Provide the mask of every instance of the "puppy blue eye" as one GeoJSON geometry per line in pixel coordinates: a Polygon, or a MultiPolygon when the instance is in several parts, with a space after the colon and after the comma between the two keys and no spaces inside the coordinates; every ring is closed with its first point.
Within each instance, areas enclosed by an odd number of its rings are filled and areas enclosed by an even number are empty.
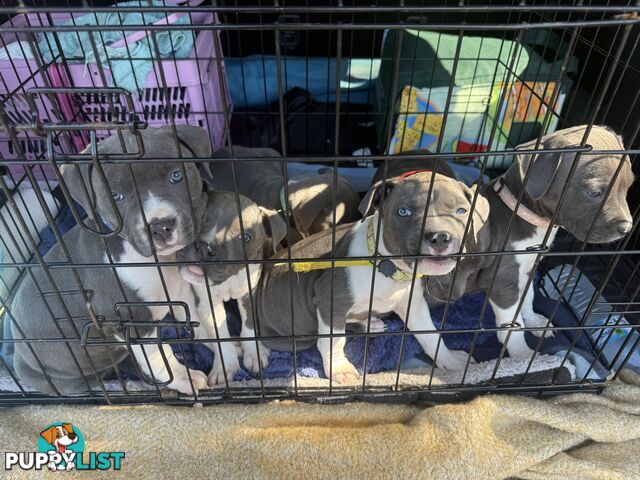
{"type": "Polygon", "coordinates": [[[238,239],[242,239],[243,241],[247,243],[251,241],[252,237],[250,234],[245,232],[243,235],[238,235],[238,239]]]}
{"type": "Polygon", "coordinates": [[[181,170],[174,170],[170,175],[170,179],[171,183],[177,183],[183,180],[183,174],[181,170]]]}
{"type": "Polygon", "coordinates": [[[121,201],[124,197],[122,193],[118,192],[112,192],[112,196],[115,201],[121,201]]]}
{"type": "Polygon", "coordinates": [[[408,217],[414,214],[413,213],[409,208],[404,207],[400,207],[397,211],[397,215],[401,217],[408,217]]]}
{"type": "Polygon", "coordinates": [[[456,213],[461,215],[466,213],[468,209],[461,207],[456,210],[456,213]]]}
{"type": "Polygon", "coordinates": [[[594,191],[589,191],[587,192],[590,197],[597,197],[601,195],[601,192],[596,190],[592,190],[594,191]]]}

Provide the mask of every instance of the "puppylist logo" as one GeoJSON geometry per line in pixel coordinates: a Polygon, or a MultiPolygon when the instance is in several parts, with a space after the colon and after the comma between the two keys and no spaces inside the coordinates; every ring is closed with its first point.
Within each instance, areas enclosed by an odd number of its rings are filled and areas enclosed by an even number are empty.
{"type": "Polygon", "coordinates": [[[5,470],[12,470],[18,468],[25,470],[40,470],[46,468],[52,471],[93,470],[120,470],[125,456],[125,452],[86,452],[84,437],[78,428],[69,423],[58,422],[50,425],[40,432],[37,452],[5,452],[5,470]]]}

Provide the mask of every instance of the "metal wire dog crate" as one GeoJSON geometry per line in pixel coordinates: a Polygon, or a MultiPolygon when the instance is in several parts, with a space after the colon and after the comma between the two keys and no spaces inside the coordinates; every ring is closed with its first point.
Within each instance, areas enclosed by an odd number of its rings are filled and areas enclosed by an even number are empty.
{"type": "MultiPolygon", "coordinates": [[[[11,352],[16,343],[77,346],[90,358],[92,347],[81,336],[12,338],[6,325],[25,320],[12,316],[12,303],[20,282],[38,268],[50,275],[51,271],[112,267],[47,261],[44,254],[55,242],[63,243],[68,224],[80,220],[80,213],[62,192],[58,168],[70,164],[138,164],[145,161],[132,154],[108,159],[94,152],[97,139],[161,125],[195,125],[207,128],[213,150],[226,146],[275,147],[283,156],[275,159],[287,180],[292,165],[322,164],[332,172],[346,166],[356,179],[404,150],[424,150],[417,157],[441,157],[476,168],[478,179],[499,175],[511,162],[517,145],[550,132],[575,125],[607,125],[622,136],[634,170],[638,171],[640,116],[639,6],[634,3],[560,1],[548,2],[463,2],[437,6],[423,1],[388,1],[292,2],[216,1],[206,2],[141,1],[128,10],[143,15],[161,15],[161,20],[103,23],[97,19],[124,13],[107,2],[87,1],[82,3],[47,0],[32,2],[3,1],[0,53],[0,162],[2,176],[0,302],[4,327],[0,360],[0,404],[40,402],[174,403],[259,401],[288,398],[322,402],[363,401],[439,401],[490,392],[510,392],[541,395],[601,389],[637,356],[640,282],[640,189],[636,181],[628,196],[635,227],[621,242],[593,246],[562,233],[550,249],[543,245],[526,252],[482,252],[477,255],[535,255],[537,269],[527,279],[548,301],[552,319],[562,311],[567,320],[552,329],[568,339],[553,352],[541,352],[542,341],[534,349],[556,359],[547,375],[537,375],[535,356],[514,374],[500,375],[500,364],[509,361],[504,348],[497,348],[485,376],[472,382],[471,363],[457,379],[441,376],[419,351],[412,362],[401,361],[412,333],[404,327],[385,332],[346,333],[348,341],[359,341],[363,375],[357,385],[344,386],[328,379],[309,378],[309,370],[322,371],[309,359],[295,354],[275,360],[282,368],[240,378],[225,377],[224,383],[190,396],[166,390],[162,384],[129,377],[117,368],[85,393],[65,396],[43,394],[30,389],[12,369],[11,352]],[[115,59],[97,40],[118,31],[124,38],[147,39],[149,51],[134,66],[131,53],[115,59]],[[194,42],[183,58],[162,53],[161,35],[191,31],[194,42]],[[384,372],[369,365],[379,338],[394,339],[394,367],[384,372]],[[136,86],[128,89],[117,75],[121,63],[129,63],[136,86]],[[68,34],[76,35],[84,51],[74,57],[64,47],[68,34]],[[418,48],[427,33],[433,41],[430,53],[418,48]],[[142,81],[135,72],[143,62],[148,72],[142,81]],[[424,132],[436,128],[430,144],[424,144],[424,132]],[[426,96],[419,118],[419,87],[426,96]],[[419,139],[412,144],[407,138],[421,128],[419,139]],[[466,84],[455,73],[471,72],[466,84]],[[408,127],[411,121],[422,121],[418,130],[408,127]],[[436,108],[437,121],[425,114],[436,108]],[[577,361],[576,351],[590,350],[577,361]],[[411,377],[411,366],[423,369],[411,377]]],[[[480,338],[493,338],[500,328],[478,324],[446,327],[447,335],[467,336],[466,350],[480,350],[480,338]]],[[[186,333],[162,338],[185,363],[204,342],[186,333]]],[[[100,330],[116,320],[118,307],[112,311],[68,319],[100,330]]],[[[33,292],[44,297],[96,296],[80,283],[74,291],[33,292]]],[[[232,157],[179,159],[183,164],[209,162],[214,173],[218,160],[243,161],[232,157]]],[[[122,348],[143,340],[123,337],[111,344],[122,348]]],[[[445,325],[455,302],[448,298],[441,325],[445,325]]],[[[590,146],[583,143],[567,151],[588,155],[590,146]]],[[[181,298],[157,298],[157,302],[176,307],[181,298]]],[[[486,298],[473,308],[483,312],[489,308],[486,298]]],[[[149,263],[127,265],[148,269],[149,263]]],[[[182,265],[175,260],[162,266],[182,265]]]]}

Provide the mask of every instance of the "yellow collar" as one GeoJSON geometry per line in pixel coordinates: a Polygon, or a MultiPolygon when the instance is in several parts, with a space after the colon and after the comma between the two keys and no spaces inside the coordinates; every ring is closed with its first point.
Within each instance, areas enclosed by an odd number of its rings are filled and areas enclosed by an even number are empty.
{"type": "MultiPolygon", "coordinates": [[[[404,271],[399,268],[390,260],[386,259],[378,262],[377,268],[380,273],[396,281],[403,282],[411,281],[413,277],[412,273],[404,271]]],[[[376,255],[375,250],[375,239],[373,223],[373,217],[368,219],[367,238],[368,254],[372,257],[376,255]]],[[[422,274],[416,272],[416,277],[421,278],[422,274]]]]}
{"type": "MultiPolygon", "coordinates": [[[[333,268],[344,268],[360,266],[369,266],[375,263],[370,260],[344,260],[324,261],[300,262],[292,262],[291,264],[294,272],[303,273],[315,270],[321,270],[333,268]]],[[[390,260],[386,259],[378,262],[377,267],[378,271],[387,277],[400,282],[407,282],[412,280],[413,274],[400,269],[390,260]]],[[[375,239],[373,223],[373,217],[368,219],[367,234],[367,244],[369,256],[375,257],[375,239]]],[[[423,274],[417,273],[415,277],[423,277],[423,274]]],[[[286,265],[287,263],[282,262],[274,265],[286,265]]]]}

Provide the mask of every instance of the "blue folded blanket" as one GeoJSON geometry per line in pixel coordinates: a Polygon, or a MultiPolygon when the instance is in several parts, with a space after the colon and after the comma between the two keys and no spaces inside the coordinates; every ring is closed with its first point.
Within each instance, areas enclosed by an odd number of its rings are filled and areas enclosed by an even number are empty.
{"type": "MultiPolygon", "coordinates": [[[[476,293],[464,297],[450,304],[443,331],[475,328],[479,325],[490,328],[495,326],[495,318],[490,307],[486,309],[484,317],[479,324],[479,315],[486,297],[484,293],[476,293]]],[[[382,335],[370,338],[366,372],[371,373],[397,370],[403,335],[382,335]]],[[[444,343],[452,349],[470,350],[476,336],[473,357],[479,362],[497,358],[502,348],[494,332],[481,332],[476,334],[470,333],[443,335],[444,343]]],[[[553,338],[544,339],[539,352],[546,354],[562,354],[568,350],[575,338],[574,353],[590,363],[594,357],[591,345],[582,331],[558,330],[553,338]]],[[[179,359],[189,367],[207,372],[211,369],[214,354],[202,344],[173,344],[172,348],[179,359]]],[[[297,352],[296,363],[298,376],[325,377],[319,351],[315,348],[297,352]]],[[[263,372],[264,378],[288,378],[293,376],[293,354],[288,352],[274,352],[270,356],[268,367],[263,372]]],[[[413,335],[406,335],[402,362],[403,366],[430,363],[413,335]]],[[[345,348],[346,356],[362,373],[365,369],[364,362],[365,336],[356,336],[348,339],[345,348]]],[[[534,308],[538,313],[550,315],[557,302],[542,295],[536,288],[534,308]]],[[[574,316],[565,305],[560,305],[553,320],[555,326],[576,326],[574,316]]],[[[74,226],[75,221],[66,204],[58,215],[57,224],[62,234],[74,226]]],[[[231,334],[238,334],[240,329],[240,317],[234,301],[226,305],[231,334]]],[[[45,254],[55,243],[55,236],[49,227],[43,232],[40,253],[45,254]]],[[[403,322],[394,314],[386,322],[388,332],[399,332],[403,330],[403,322]]],[[[186,337],[185,329],[164,328],[162,332],[164,338],[186,337]]],[[[444,305],[430,311],[436,327],[441,325],[444,309],[444,305]]],[[[255,378],[249,371],[242,370],[233,377],[237,381],[255,378]]],[[[539,339],[528,332],[525,339],[531,348],[535,347],[539,339]]],[[[3,358],[10,362],[10,352],[6,347],[2,353],[3,358]]],[[[10,331],[4,330],[5,338],[10,338],[10,331]]],[[[124,371],[130,370],[123,366],[124,371]]],[[[12,345],[8,342],[5,347],[12,345]]]]}
{"type": "MultiPolygon", "coordinates": [[[[281,79],[283,92],[288,91],[295,87],[302,88],[310,92],[317,102],[336,102],[336,72],[338,67],[336,59],[287,56],[279,60],[275,56],[261,55],[252,55],[242,58],[226,58],[225,62],[231,97],[236,110],[263,108],[278,100],[279,84],[278,66],[282,69],[281,79]]],[[[374,97],[373,88],[380,66],[380,59],[353,59],[343,59],[340,65],[340,81],[341,101],[353,104],[370,104],[374,97]]]]}
{"type": "MultiPolygon", "coordinates": [[[[97,61],[111,69],[114,85],[134,92],[145,87],[147,78],[153,67],[154,50],[150,39],[146,36],[130,45],[114,48],[110,46],[134,33],[114,30],[96,32],[77,31],[48,33],[44,34],[38,45],[46,62],[56,61],[61,62],[63,58],[58,47],[58,41],[65,59],[74,62],[97,63],[97,61]],[[96,52],[92,48],[92,38],[96,45],[96,52]]],[[[131,1],[117,4],[120,10],[104,13],[89,14],[70,19],[62,25],[89,26],[108,26],[153,24],[168,17],[164,12],[141,13],[134,10],[135,7],[149,6],[147,1],[131,1]]],[[[194,33],[188,29],[172,31],[161,30],[156,32],[155,37],[161,58],[187,58],[191,52],[194,44],[194,33]]],[[[189,15],[184,14],[178,17],[173,23],[186,25],[190,23],[189,15]]],[[[152,0],[151,6],[163,6],[165,2],[158,0],[152,0]]]]}
{"type": "MultiPolygon", "coordinates": [[[[380,335],[369,339],[366,372],[371,373],[397,370],[402,341],[402,335],[380,335]]],[[[497,358],[502,348],[494,332],[443,334],[444,343],[450,348],[470,351],[477,334],[473,356],[479,363],[497,358]]],[[[464,297],[450,304],[443,331],[477,328],[480,312],[486,297],[485,293],[476,293],[464,297]]],[[[578,334],[573,351],[583,356],[588,363],[594,358],[590,345],[582,332],[570,331],[558,331],[554,337],[544,339],[539,352],[547,354],[566,351],[578,334]]],[[[182,344],[182,353],[179,345],[175,343],[172,347],[177,356],[190,367],[207,372],[211,369],[214,356],[208,348],[201,344],[182,344]]],[[[325,378],[320,352],[315,348],[297,352],[296,360],[297,376],[325,378]]],[[[264,379],[293,377],[293,354],[289,352],[271,352],[268,366],[263,372],[264,379]]],[[[345,348],[346,356],[362,374],[365,370],[364,363],[365,337],[357,336],[348,338],[345,348]]],[[[406,335],[402,364],[416,366],[416,359],[430,363],[414,336],[406,335]]],[[[539,313],[549,315],[553,312],[556,302],[542,295],[536,290],[534,308],[539,313]]],[[[554,319],[555,326],[575,326],[574,318],[567,308],[561,304],[554,319]]],[[[232,334],[240,330],[240,319],[236,308],[228,303],[227,314],[232,334]]],[[[386,322],[388,332],[399,332],[403,330],[405,324],[394,314],[386,322]]],[[[495,318],[490,306],[485,312],[481,327],[495,328],[495,318]]],[[[444,311],[444,305],[430,311],[435,325],[440,328],[444,311]]],[[[243,369],[235,375],[234,380],[239,381],[258,377],[243,369]]],[[[526,340],[531,348],[535,348],[540,338],[526,332],[526,340]]],[[[165,328],[162,335],[168,339],[177,337],[176,328],[165,328]]],[[[178,335],[187,338],[186,331],[179,329],[178,335]]]]}

